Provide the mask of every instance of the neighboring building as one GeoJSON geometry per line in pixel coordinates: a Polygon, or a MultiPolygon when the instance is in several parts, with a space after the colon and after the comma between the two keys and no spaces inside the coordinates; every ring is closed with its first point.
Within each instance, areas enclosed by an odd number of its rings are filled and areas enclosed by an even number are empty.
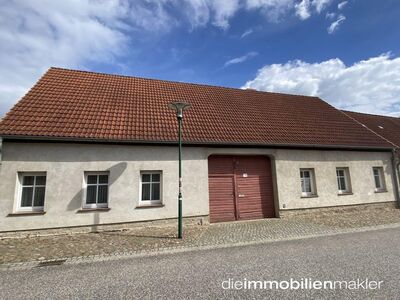
{"type": "Polygon", "coordinates": [[[346,111],[342,111],[364,125],[368,128],[384,138],[391,143],[397,148],[400,148],[400,117],[394,117],[378,115],[369,114],[354,112],[346,111]]]}
{"type": "Polygon", "coordinates": [[[300,209],[378,203],[393,205],[396,199],[395,176],[392,166],[393,145],[352,118],[318,98],[183,83],[51,68],[0,122],[0,135],[2,139],[2,159],[0,169],[0,231],[6,231],[121,223],[173,218],[177,217],[177,184],[178,180],[177,125],[175,113],[168,108],[168,103],[179,100],[191,103],[193,107],[185,112],[184,124],[183,181],[184,217],[208,217],[213,222],[283,216],[286,212],[300,209]]]}
{"type": "Polygon", "coordinates": [[[400,179],[400,121],[400,117],[394,117],[361,113],[346,111],[342,111],[352,118],[374,132],[393,145],[393,151],[395,151],[394,160],[394,164],[397,171],[397,175],[398,181],[397,188],[399,191],[400,179]]]}

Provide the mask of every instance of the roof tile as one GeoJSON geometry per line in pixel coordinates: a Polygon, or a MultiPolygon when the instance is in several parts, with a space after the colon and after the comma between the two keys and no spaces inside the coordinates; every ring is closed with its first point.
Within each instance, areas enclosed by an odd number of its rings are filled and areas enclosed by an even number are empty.
{"type": "Polygon", "coordinates": [[[173,101],[183,101],[191,103],[192,107],[185,112],[183,137],[186,143],[225,144],[345,146],[352,147],[391,147],[388,143],[330,105],[318,98],[202,85],[96,73],[55,68],[51,68],[36,84],[12,109],[0,123],[0,136],[21,136],[60,137],[74,139],[85,139],[134,142],[138,141],[159,142],[175,142],[177,138],[177,124],[175,114],[166,104],[173,101]]]}
{"type": "Polygon", "coordinates": [[[361,113],[356,112],[343,111],[348,115],[366,126],[371,130],[378,134],[398,147],[400,147],[400,118],[396,117],[392,117],[386,116],[361,113]]]}

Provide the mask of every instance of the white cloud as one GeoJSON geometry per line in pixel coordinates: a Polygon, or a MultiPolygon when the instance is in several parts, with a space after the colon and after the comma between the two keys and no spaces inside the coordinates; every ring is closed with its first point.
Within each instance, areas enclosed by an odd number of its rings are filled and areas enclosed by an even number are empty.
{"type": "Polygon", "coordinates": [[[318,13],[322,12],[325,9],[331,4],[332,0],[313,0],[312,3],[312,4],[315,8],[318,13]]]}
{"type": "Polygon", "coordinates": [[[128,2],[124,0],[119,0],[119,5],[127,5],[128,16],[125,20],[124,26],[132,26],[151,31],[167,31],[174,27],[178,25],[178,20],[172,15],[171,15],[167,9],[168,4],[170,4],[170,0],[154,0],[136,1],[128,2]]]}
{"type": "Polygon", "coordinates": [[[249,29],[245,31],[240,37],[242,39],[247,36],[253,33],[253,29],[249,29]]]}
{"type": "Polygon", "coordinates": [[[332,0],[300,0],[302,1],[294,0],[246,0],[246,9],[257,9],[262,11],[267,17],[270,21],[275,22],[279,22],[284,17],[294,11],[296,16],[297,16],[302,20],[306,20],[315,12],[319,14],[329,6],[332,2],[332,0]]]}
{"type": "Polygon", "coordinates": [[[232,59],[225,62],[224,67],[226,67],[230,65],[241,63],[246,61],[252,57],[257,56],[258,54],[257,52],[251,51],[253,52],[248,52],[248,53],[242,56],[235,58],[232,59]]]}
{"type": "Polygon", "coordinates": [[[259,70],[256,78],[246,83],[242,88],[252,88],[265,91],[280,92],[313,96],[318,96],[327,101],[338,108],[365,112],[400,116],[400,57],[392,58],[388,53],[368,59],[360,61],[350,66],[346,66],[339,58],[332,59],[318,63],[309,63],[298,60],[282,64],[267,65],[259,70]]]}
{"type": "Polygon", "coordinates": [[[328,33],[331,34],[338,30],[340,25],[346,20],[346,17],[340,14],[337,19],[336,21],[332,22],[330,26],[327,29],[328,33]]]}
{"type": "Polygon", "coordinates": [[[347,5],[348,1],[343,1],[338,4],[338,9],[341,10],[347,5]]]}
{"type": "Polygon", "coordinates": [[[210,10],[208,6],[206,1],[202,0],[184,0],[183,3],[183,14],[187,17],[189,17],[188,20],[192,27],[193,28],[204,26],[209,22],[210,18],[210,10]]]}
{"type": "Polygon", "coordinates": [[[296,2],[295,0],[247,0],[245,4],[246,9],[251,10],[258,10],[266,16],[269,21],[274,22],[278,22],[291,11],[293,10],[296,2]]]}
{"type": "Polygon", "coordinates": [[[229,23],[230,19],[234,16],[241,7],[240,0],[183,0],[183,6],[180,1],[172,0],[165,0],[169,4],[180,10],[184,17],[186,21],[188,21],[192,28],[193,29],[206,26],[209,23],[224,30],[228,29],[230,25],[229,23]]]}
{"type": "Polygon", "coordinates": [[[332,12],[327,12],[326,15],[326,19],[332,20],[333,19],[336,17],[336,13],[332,12]]]}
{"type": "Polygon", "coordinates": [[[84,68],[84,63],[92,61],[105,63],[113,61],[115,56],[121,54],[124,50],[124,44],[126,37],[121,32],[121,25],[120,16],[126,15],[126,6],[118,1],[84,1],[80,0],[62,1],[11,1],[3,2],[0,12],[0,50],[1,54],[0,59],[0,111],[2,113],[8,110],[15,101],[21,97],[44,72],[52,65],[84,68]]]}
{"type": "Polygon", "coordinates": [[[239,0],[232,0],[228,1],[224,0],[215,0],[211,1],[211,6],[213,10],[214,14],[214,16],[213,25],[214,25],[223,29],[225,29],[229,28],[229,19],[232,18],[239,8],[239,0]]]}
{"type": "Polygon", "coordinates": [[[295,5],[296,15],[300,17],[299,18],[303,20],[308,19],[311,15],[310,10],[309,12],[310,6],[310,1],[308,0],[302,0],[302,1],[295,5]]]}

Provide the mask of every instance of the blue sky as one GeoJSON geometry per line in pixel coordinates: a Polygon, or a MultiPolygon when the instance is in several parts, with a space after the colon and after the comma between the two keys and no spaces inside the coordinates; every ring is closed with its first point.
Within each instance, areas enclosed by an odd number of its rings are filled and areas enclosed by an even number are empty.
{"type": "Polygon", "coordinates": [[[134,1],[116,0],[71,0],[61,1],[39,0],[35,1],[1,1],[0,58],[0,115],[4,114],[34,83],[50,66],[56,66],[102,72],[190,82],[319,96],[338,108],[365,112],[400,116],[400,2],[395,0],[378,1],[366,0],[337,1],[333,0],[141,0],[134,1]]]}

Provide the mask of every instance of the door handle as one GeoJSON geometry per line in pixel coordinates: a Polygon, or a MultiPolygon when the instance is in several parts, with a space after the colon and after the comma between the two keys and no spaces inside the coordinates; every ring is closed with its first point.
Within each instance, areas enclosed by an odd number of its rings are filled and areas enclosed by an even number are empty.
{"type": "Polygon", "coordinates": [[[240,198],[242,198],[246,195],[242,194],[238,194],[239,199],[240,198]]]}

